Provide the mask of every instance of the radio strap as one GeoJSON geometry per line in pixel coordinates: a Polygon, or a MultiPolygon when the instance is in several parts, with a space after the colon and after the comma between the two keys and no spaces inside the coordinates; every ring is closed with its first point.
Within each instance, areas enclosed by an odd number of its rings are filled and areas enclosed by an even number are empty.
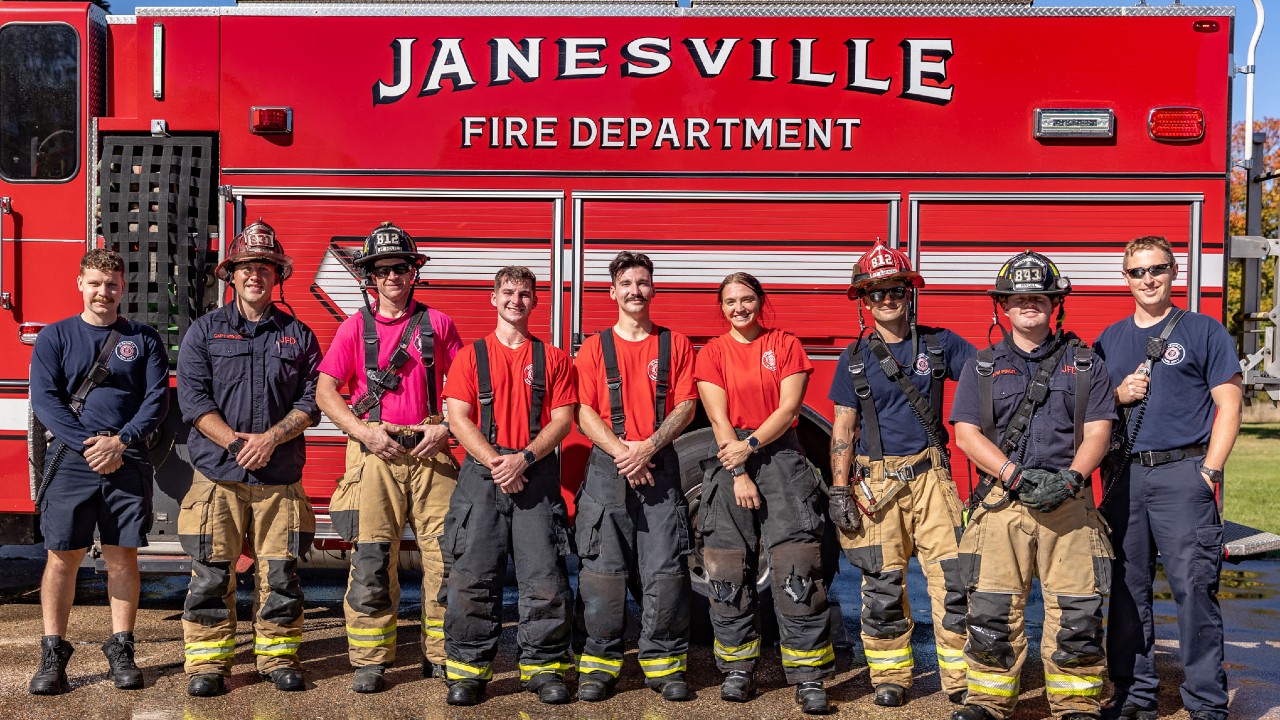
{"type": "Polygon", "coordinates": [[[365,351],[365,372],[367,380],[366,392],[353,403],[352,410],[356,416],[367,415],[367,419],[374,422],[381,421],[380,404],[385,394],[399,387],[401,380],[400,370],[409,359],[408,346],[425,315],[429,320],[423,326],[420,354],[427,377],[429,415],[436,415],[438,402],[435,396],[433,338],[428,308],[419,304],[402,333],[396,348],[384,369],[379,368],[379,344],[376,318],[368,307],[362,307],[363,325],[363,339],[365,351]]]}

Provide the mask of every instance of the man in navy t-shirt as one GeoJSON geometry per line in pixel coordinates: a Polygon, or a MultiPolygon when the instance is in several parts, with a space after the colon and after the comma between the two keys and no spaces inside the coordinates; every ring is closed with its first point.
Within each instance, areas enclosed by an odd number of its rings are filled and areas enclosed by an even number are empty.
{"type": "Polygon", "coordinates": [[[1216,499],[1224,467],[1238,432],[1242,407],[1240,365],[1233,340],[1221,323],[1207,316],[1174,308],[1170,294],[1179,270],[1166,238],[1151,236],[1134,239],[1126,246],[1123,273],[1135,300],[1135,314],[1108,327],[1096,341],[1096,353],[1106,359],[1118,406],[1135,408],[1125,432],[1131,443],[1131,465],[1117,477],[1109,478],[1101,507],[1112,529],[1115,553],[1113,590],[1109,608],[1107,651],[1115,694],[1103,708],[1105,718],[1156,719],[1158,677],[1155,670],[1152,589],[1157,552],[1168,577],[1178,609],[1179,638],[1185,670],[1181,699],[1194,720],[1224,720],[1229,712],[1226,677],[1223,665],[1223,623],[1217,596],[1223,537],[1222,520],[1216,499]],[[1148,358],[1148,338],[1159,338],[1171,323],[1176,323],[1162,345],[1148,358]],[[1139,425],[1137,409],[1145,402],[1139,425]]]}
{"type": "Polygon", "coordinates": [[[836,406],[830,453],[832,469],[831,515],[847,558],[862,571],[863,604],[862,635],[877,706],[901,706],[913,681],[912,622],[905,580],[908,561],[916,554],[928,581],[941,685],[953,702],[961,702],[967,685],[964,656],[966,603],[957,555],[961,526],[961,505],[946,459],[947,433],[941,421],[943,381],[956,379],[976,349],[950,330],[915,326],[912,305],[924,281],[901,252],[878,244],[860,258],[849,291],[850,298],[866,306],[874,319],[874,329],[845,350],[838,361],[829,395],[836,406]]]}
{"type": "Polygon", "coordinates": [[[77,283],[83,299],[83,312],[42,329],[34,349],[30,377],[30,396],[34,413],[53,436],[44,461],[46,487],[37,509],[48,558],[40,589],[44,628],[41,665],[28,686],[31,694],[54,695],[69,690],[65,668],[74,648],[64,639],[78,570],[97,529],[107,567],[113,636],[102,646],[110,665],[108,675],[118,688],[142,688],[142,675],[134,662],[132,632],[138,603],[139,583],[137,548],[146,545],[151,521],[152,468],[141,440],[160,426],[168,405],[168,358],[160,337],[151,327],[119,317],[118,308],[124,290],[123,259],[115,252],[95,248],[82,257],[77,283]],[[107,357],[109,373],[89,391],[77,413],[72,404],[114,331],[116,340],[107,357]]]}

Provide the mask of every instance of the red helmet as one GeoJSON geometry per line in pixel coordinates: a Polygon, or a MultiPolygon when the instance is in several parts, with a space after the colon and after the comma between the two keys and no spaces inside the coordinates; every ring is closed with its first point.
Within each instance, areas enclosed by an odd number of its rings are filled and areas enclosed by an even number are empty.
{"type": "Polygon", "coordinates": [[[900,251],[886,246],[878,240],[873,248],[864,254],[855,265],[848,294],[850,299],[856,299],[862,296],[870,285],[893,279],[901,279],[911,287],[917,289],[923,288],[925,284],[923,277],[912,269],[908,257],[900,251]]]}
{"type": "Polygon", "coordinates": [[[281,283],[293,273],[293,259],[286,255],[271,226],[260,219],[248,226],[234,238],[223,261],[215,269],[215,274],[221,281],[229,281],[235,265],[244,262],[261,262],[273,264],[278,268],[281,283]]]}

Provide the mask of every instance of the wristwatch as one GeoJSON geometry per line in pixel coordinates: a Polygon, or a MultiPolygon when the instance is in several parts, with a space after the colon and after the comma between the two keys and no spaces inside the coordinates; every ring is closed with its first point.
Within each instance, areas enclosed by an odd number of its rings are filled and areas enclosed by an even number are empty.
{"type": "Polygon", "coordinates": [[[754,453],[758,451],[760,444],[759,439],[753,435],[749,435],[746,439],[752,453],[754,453]]]}
{"type": "Polygon", "coordinates": [[[1221,484],[1224,478],[1223,470],[1210,468],[1202,464],[1197,468],[1202,474],[1207,475],[1214,484],[1221,484]]]}
{"type": "Polygon", "coordinates": [[[123,431],[118,434],[119,441],[126,447],[132,447],[136,441],[136,437],[123,431]]]}
{"type": "Polygon", "coordinates": [[[226,450],[233,456],[237,456],[244,446],[244,440],[238,437],[228,444],[226,450]]]}
{"type": "Polygon", "coordinates": [[[527,448],[520,450],[521,454],[525,460],[527,465],[531,466],[537,462],[537,458],[536,454],[527,448]]]}
{"type": "Polygon", "coordinates": [[[744,467],[740,466],[731,470],[732,477],[736,478],[745,475],[746,471],[744,467]]]}

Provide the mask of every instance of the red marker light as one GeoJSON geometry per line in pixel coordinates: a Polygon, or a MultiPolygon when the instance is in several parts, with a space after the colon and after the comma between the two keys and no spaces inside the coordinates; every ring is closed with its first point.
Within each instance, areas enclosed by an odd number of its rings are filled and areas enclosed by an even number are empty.
{"type": "Polygon", "coordinates": [[[1219,24],[1217,21],[1207,20],[1198,20],[1193,23],[1193,29],[1197,32],[1208,33],[1217,32],[1219,29],[1219,24]]]}
{"type": "Polygon", "coordinates": [[[1149,115],[1148,128],[1150,137],[1155,140],[1171,142],[1190,142],[1202,139],[1205,133],[1204,113],[1201,109],[1188,107],[1165,107],[1152,109],[1149,115]]]}
{"type": "Polygon", "coordinates": [[[292,132],[292,110],[288,107],[268,107],[256,106],[251,108],[250,127],[252,133],[261,135],[272,134],[286,134],[292,132]]]}
{"type": "Polygon", "coordinates": [[[20,342],[27,345],[35,345],[38,333],[46,326],[46,323],[32,322],[20,323],[18,330],[20,342]]]}

